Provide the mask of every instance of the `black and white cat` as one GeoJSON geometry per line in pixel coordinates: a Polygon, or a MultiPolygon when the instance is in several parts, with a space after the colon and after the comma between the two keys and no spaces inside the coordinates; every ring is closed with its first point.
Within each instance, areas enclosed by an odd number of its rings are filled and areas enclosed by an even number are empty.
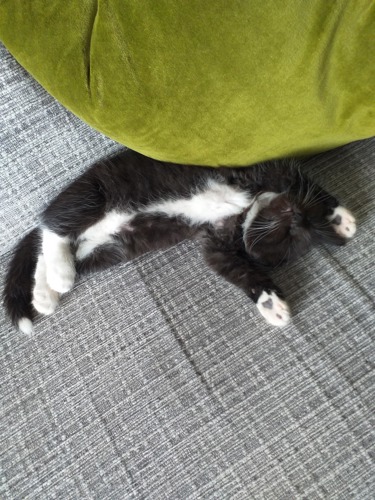
{"type": "Polygon", "coordinates": [[[292,261],[306,252],[314,244],[320,242],[341,245],[354,235],[356,229],[355,218],[330,195],[304,176],[296,160],[271,161],[245,168],[212,168],[172,164],[156,161],[127,149],[114,157],[94,165],[56,197],[41,215],[41,224],[19,242],[8,270],[4,292],[4,303],[11,319],[24,333],[31,334],[34,312],[51,315],[58,303],[59,295],[73,289],[76,273],[86,273],[114,265],[153,250],[169,247],[185,239],[197,239],[201,241],[205,259],[208,265],[228,281],[241,288],[255,303],[260,312],[269,323],[278,326],[285,326],[290,318],[290,310],[281,292],[274,284],[268,274],[274,268],[292,261]]]}

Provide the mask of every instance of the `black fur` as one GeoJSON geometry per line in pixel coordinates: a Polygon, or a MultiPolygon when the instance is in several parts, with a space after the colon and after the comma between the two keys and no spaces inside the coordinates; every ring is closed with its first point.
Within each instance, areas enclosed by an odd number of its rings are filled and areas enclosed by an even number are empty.
{"type": "MultiPolygon", "coordinates": [[[[168,217],[159,213],[138,214],[131,222],[131,231],[125,230],[114,236],[113,243],[99,247],[84,260],[77,262],[78,273],[86,273],[111,266],[153,250],[169,247],[185,239],[199,239],[202,244],[204,256],[208,265],[227,280],[242,289],[255,303],[263,291],[273,291],[281,297],[281,292],[272,282],[269,273],[273,268],[293,260],[307,251],[313,244],[323,242],[335,244],[345,244],[345,239],[338,236],[327,218],[338,204],[337,200],[317,186],[303,175],[297,162],[293,160],[273,161],[246,168],[211,168],[163,163],[143,156],[133,151],[127,150],[110,159],[95,164],[55,198],[42,214],[40,224],[61,236],[69,236],[73,246],[84,231],[99,220],[110,210],[138,210],[152,203],[167,199],[188,198],[212,178],[257,196],[266,191],[282,193],[265,208],[261,210],[244,236],[242,226],[247,212],[227,218],[217,227],[210,224],[193,226],[181,217],[168,217]]],[[[4,294],[4,303],[12,321],[16,323],[22,317],[33,318],[33,310],[31,303],[33,276],[39,242],[39,230],[34,230],[19,243],[9,267],[4,294]]]]}

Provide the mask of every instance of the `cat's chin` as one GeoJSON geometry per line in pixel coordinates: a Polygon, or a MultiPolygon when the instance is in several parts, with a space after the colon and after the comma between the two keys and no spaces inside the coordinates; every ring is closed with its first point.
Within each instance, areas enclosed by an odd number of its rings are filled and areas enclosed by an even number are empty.
{"type": "Polygon", "coordinates": [[[283,327],[287,325],[290,321],[290,310],[288,304],[283,300],[278,297],[275,292],[271,292],[263,291],[258,300],[256,304],[259,311],[268,323],[274,326],[283,327]]]}

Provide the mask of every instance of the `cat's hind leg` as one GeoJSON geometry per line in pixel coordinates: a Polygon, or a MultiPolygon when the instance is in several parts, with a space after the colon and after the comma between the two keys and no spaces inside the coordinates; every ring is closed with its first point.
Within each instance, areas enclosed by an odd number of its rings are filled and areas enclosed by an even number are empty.
{"type": "Polygon", "coordinates": [[[113,210],[105,214],[102,218],[92,225],[79,235],[78,240],[78,247],[76,253],[77,260],[81,261],[85,259],[95,252],[96,249],[104,245],[111,245],[114,241],[114,236],[123,231],[131,233],[132,231],[131,221],[134,215],[130,213],[113,210]]]}
{"type": "Polygon", "coordinates": [[[75,277],[75,269],[74,260],[70,246],[70,240],[68,236],[61,236],[54,232],[46,228],[42,230],[42,249],[44,260],[46,278],[46,282],[51,289],[60,293],[65,293],[73,288],[75,277]]]}
{"type": "Polygon", "coordinates": [[[64,190],[53,200],[43,213],[41,217],[42,237],[42,250],[44,257],[46,269],[46,282],[52,290],[61,293],[65,293],[73,287],[75,278],[75,270],[74,259],[71,249],[71,243],[75,243],[80,235],[89,227],[96,223],[104,215],[106,206],[106,196],[104,192],[104,188],[100,185],[95,167],[83,175],[64,190]]]}
{"type": "Polygon", "coordinates": [[[34,286],[32,292],[32,304],[39,313],[46,315],[52,314],[57,306],[59,299],[59,294],[48,285],[47,281],[46,266],[44,254],[39,254],[37,262],[34,277],[34,286]]]}

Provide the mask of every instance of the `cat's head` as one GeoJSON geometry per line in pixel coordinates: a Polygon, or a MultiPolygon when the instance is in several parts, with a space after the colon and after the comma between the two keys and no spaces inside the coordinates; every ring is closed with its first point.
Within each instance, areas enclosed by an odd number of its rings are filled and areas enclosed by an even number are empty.
{"type": "Polygon", "coordinates": [[[248,211],[243,226],[243,235],[246,251],[253,258],[265,265],[275,267],[292,261],[304,254],[316,243],[321,242],[342,245],[345,241],[337,235],[328,219],[330,208],[326,202],[324,194],[317,193],[312,202],[289,193],[278,194],[274,193],[264,193],[258,196],[248,211]]]}

